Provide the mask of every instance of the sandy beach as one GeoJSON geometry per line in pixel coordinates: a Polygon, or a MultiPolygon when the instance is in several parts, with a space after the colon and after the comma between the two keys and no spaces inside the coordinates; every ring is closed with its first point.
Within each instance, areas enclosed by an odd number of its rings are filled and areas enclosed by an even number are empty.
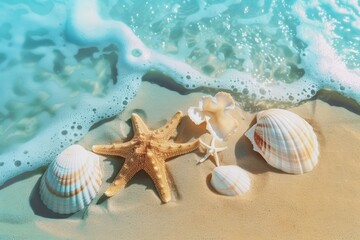
{"type": "MultiPolygon", "coordinates": [[[[145,172],[139,172],[120,193],[106,200],[101,199],[102,195],[121,167],[124,159],[101,156],[104,173],[102,186],[97,196],[86,210],[65,216],[52,213],[41,202],[39,195],[39,182],[45,168],[23,175],[0,190],[0,239],[193,239],[357,239],[360,235],[360,187],[360,165],[358,160],[360,153],[360,117],[352,107],[344,108],[346,103],[336,104],[344,106],[332,106],[321,100],[312,100],[294,108],[289,109],[307,120],[314,128],[320,144],[320,154],[319,163],[313,171],[302,175],[293,175],[284,173],[268,165],[259,154],[253,151],[250,141],[244,136],[244,132],[253,124],[255,113],[239,113],[240,129],[226,141],[218,144],[229,148],[221,153],[221,165],[238,165],[251,175],[252,189],[243,196],[233,197],[223,196],[216,193],[209,184],[211,172],[215,165],[209,160],[200,165],[196,162],[205,154],[199,150],[167,161],[167,166],[172,177],[173,185],[172,200],[166,204],[162,204],[151,180],[145,172]]],[[[107,144],[117,141],[126,141],[132,137],[130,116],[133,112],[138,113],[152,129],[162,126],[179,109],[186,115],[189,106],[196,106],[203,93],[195,92],[183,95],[153,83],[145,81],[134,99],[122,113],[112,119],[96,124],[79,143],[89,150],[93,144],[107,144]]],[[[197,126],[185,115],[179,126],[174,142],[186,142],[200,137],[209,143],[210,137],[203,125],[197,126]]]]}

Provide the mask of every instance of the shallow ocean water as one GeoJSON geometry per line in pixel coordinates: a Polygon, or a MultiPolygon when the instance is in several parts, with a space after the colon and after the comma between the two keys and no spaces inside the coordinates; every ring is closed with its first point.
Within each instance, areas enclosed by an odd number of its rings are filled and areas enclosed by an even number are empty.
{"type": "Polygon", "coordinates": [[[62,149],[82,138],[92,125],[100,120],[111,117],[121,112],[134,97],[143,77],[150,72],[162,73],[160,78],[190,91],[201,91],[212,93],[221,90],[230,91],[246,110],[255,111],[261,108],[291,106],[310,99],[321,89],[329,89],[360,102],[360,1],[349,1],[321,0],[308,2],[302,1],[279,1],[203,0],[145,1],[125,0],[87,1],[83,0],[63,1],[58,0],[20,1],[2,0],[0,4],[0,163],[0,185],[12,177],[48,164],[62,149]]]}

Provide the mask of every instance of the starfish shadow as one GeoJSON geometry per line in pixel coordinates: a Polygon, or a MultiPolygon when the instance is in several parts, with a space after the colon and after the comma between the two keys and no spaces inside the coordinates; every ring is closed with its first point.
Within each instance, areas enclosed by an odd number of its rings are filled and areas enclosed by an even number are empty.
{"type": "MultiPolygon", "coordinates": [[[[167,178],[169,182],[172,192],[175,196],[175,199],[180,200],[182,199],[182,196],[178,189],[177,185],[176,185],[172,174],[171,171],[170,171],[168,166],[166,164],[166,168],[167,178]]],[[[164,204],[166,203],[161,203],[164,204]]]]}
{"type": "MultiPolygon", "coordinates": [[[[141,170],[135,174],[133,178],[132,177],[126,185],[125,185],[124,189],[121,189],[120,192],[127,188],[131,187],[133,185],[140,185],[145,186],[145,189],[149,189],[153,190],[155,194],[159,197],[154,184],[153,183],[150,177],[144,170],[141,170]]],[[[119,171],[122,167],[124,163],[124,160],[120,160],[115,158],[109,158],[104,161],[110,161],[113,166],[114,169],[111,176],[107,178],[106,182],[107,186],[105,186],[105,190],[107,188],[109,184],[111,184],[116,177],[119,171]]],[[[97,205],[100,205],[107,201],[110,198],[115,197],[113,196],[109,197],[104,194],[100,196],[96,202],[97,205]]]]}
{"type": "Polygon", "coordinates": [[[110,162],[110,164],[112,167],[113,168],[111,176],[108,177],[106,181],[107,183],[111,183],[115,178],[119,171],[122,167],[125,161],[124,158],[117,157],[119,158],[113,157],[109,157],[105,159],[104,158],[104,162],[110,162]]]}
{"type": "Polygon", "coordinates": [[[100,205],[104,203],[106,200],[110,198],[111,197],[109,197],[104,194],[100,196],[96,203],[96,205],[100,205]]]}
{"type": "MultiPolygon", "coordinates": [[[[144,170],[141,170],[134,175],[134,176],[126,185],[121,191],[133,185],[141,185],[145,186],[146,189],[150,189],[160,198],[155,186],[150,177],[144,170]]],[[[122,160],[117,159],[113,158],[108,158],[103,161],[110,161],[114,168],[114,172],[113,170],[111,176],[107,178],[106,183],[109,184],[114,180],[119,170],[121,169],[124,162],[120,163],[122,160]]],[[[172,175],[168,168],[167,164],[166,167],[168,180],[172,190],[173,195],[174,194],[176,199],[181,199],[182,197],[176,185],[172,175]]],[[[97,205],[100,205],[107,201],[107,200],[112,197],[109,197],[104,194],[102,194],[98,199],[96,202],[97,205]]],[[[161,202],[161,204],[166,204],[162,202],[161,202]]]]}

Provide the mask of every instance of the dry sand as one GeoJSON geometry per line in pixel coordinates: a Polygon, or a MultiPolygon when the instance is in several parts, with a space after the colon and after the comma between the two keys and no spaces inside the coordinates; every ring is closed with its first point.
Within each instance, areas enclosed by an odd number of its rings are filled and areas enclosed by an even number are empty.
{"type": "MultiPolygon", "coordinates": [[[[120,159],[102,157],[104,170],[104,181],[97,198],[92,202],[88,209],[69,216],[63,216],[51,213],[39,200],[38,187],[40,178],[45,169],[27,174],[18,181],[0,190],[0,239],[202,239],[360,239],[360,233],[360,146],[360,116],[344,108],[332,106],[320,100],[313,100],[290,110],[307,119],[314,127],[319,139],[321,152],[318,166],[312,172],[301,175],[285,174],[269,166],[257,153],[253,152],[251,144],[243,135],[254,118],[254,114],[244,113],[244,119],[240,119],[241,127],[227,142],[218,144],[229,146],[222,154],[222,164],[236,164],[249,172],[252,180],[252,190],[243,196],[235,197],[222,196],[214,192],[208,184],[210,175],[214,165],[210,160],[198,166],[197,161],[204,155],[199,151],[177,157],[166,163],[174,181],[173,199],[168,204],[162,204],[150,179],[144,172],[138,173],[120,193],[104,201],[98,200],[120,168],[124,160],[120,159]]],[[[160,127],[179,109],[186,113],[189,106],[196,105],[202,94],[194,93],[183,95],[148,82],[143,82],[140,90],[134,101],[130,103],[125,112],[110,121],[102,123],[90,131],[80,143],[88,149],[94,144],[104,144],[131,137],[130,118],[132,112],[136,112],[143,117],[151,128],[160,127]]],[[[209,136],[203,126],[197,127],[185,116],[178,128],[178,135],[174,141],[185,142],[200,136],[209,142],[209,136]]]]}

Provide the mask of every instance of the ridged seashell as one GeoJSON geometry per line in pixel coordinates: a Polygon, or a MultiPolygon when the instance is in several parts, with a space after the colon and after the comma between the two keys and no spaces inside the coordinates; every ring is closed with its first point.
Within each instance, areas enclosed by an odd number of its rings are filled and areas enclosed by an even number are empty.
{"type": "Polygon", "coordinates": [[[226,166],[219,166],[214,168],[211,178],[210,182],[214,189],[221,194],[231,196],[239,195],[247,192],[250,188],[251,182],[249,177],[246,171],[237,166],[231,165],[226,166]]]}
{"type": "Polygon", "coordinates": [[[266,161],[272,166],[285,172],[295,174],[300,174],[311,171],[316,165],[318,161],[319,149],[317,138],[311,126],[303,119],[297,115],[289,111],[281,109],[271,109],[257,113],[257,123],[244,134],[249,138],[253,145],[253,149],[261,154],[266,161]]]}
{"type": "Polygon", "coordinates": [[[76,212],[86,207],[95,196],[101,184],[102,174],[99,161],[99,157],[95,154],[88,151],[79,145],[71,145],[58,155],[56,159],[51,163],[42,178],[40,186],[40,195],[43,202],[46,206],[54,212],[62,214],[67,214],[76,212]]]}

